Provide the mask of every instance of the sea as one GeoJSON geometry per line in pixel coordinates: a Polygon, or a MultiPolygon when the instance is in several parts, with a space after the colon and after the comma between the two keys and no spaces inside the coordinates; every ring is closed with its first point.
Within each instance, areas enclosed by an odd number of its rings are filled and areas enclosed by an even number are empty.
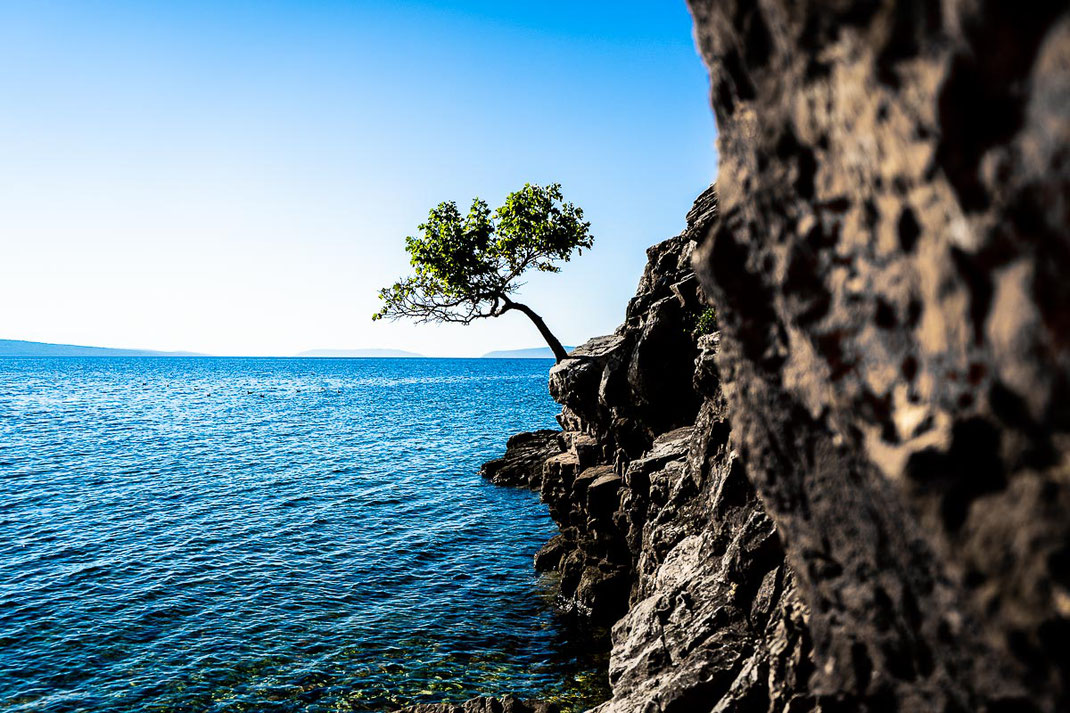
{"type": "Polygon", "coordinates": [[[557,408],[546,391],[550,361],[513,359],[65,358],[0,358],[0,710],[5,713],[79,711],[195,712],[390,711],[408,704],[509,694],[557,701],[578,710],[604,696],[603,665],[591,652],[586,633],[554,608],[554,581],[533,572],[532,555],[557,531],[535,493],[491,485],[478,474],[481,463],[500,455],[510,434],[554,426],[557,408]]]}

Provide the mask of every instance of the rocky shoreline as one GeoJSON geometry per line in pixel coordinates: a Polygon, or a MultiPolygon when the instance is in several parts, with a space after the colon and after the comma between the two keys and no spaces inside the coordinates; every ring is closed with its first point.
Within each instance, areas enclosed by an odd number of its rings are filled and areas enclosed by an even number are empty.
{"type": "MultiPolygon", "coordinates": [[[[562,607],[612,627],[611,696],[598,713],[893,711],[1053,713],[1070,709],[1070,244],[1070,7],[1046,1],[1026,10],[993,0],[819,2],[690,0],[697,44],[709,67],[720,158],[720,184],[699,196],[683,234],[650,248],[647,267],[619,330],[581,346],[550,373],[550,392],[562,406],[561,431],[519,435],[483,473],[495,483],[539,490],[561,532],[536,557],[536,567],[560,573],[562,607]]],[[[462,710],[488,710],[503,703],[477,699],[462,710]]]]}
{"type": "MultiPolygon", "coordinates": [[[[760,505],[729,442],[730,429],[716,364],[720,333],[701,334],[697,324],[706,304],[690,262],[698,241],[718,215],[713,186],[697,199],[683,234],[651,248],[637,294],[629,304],[625,323],[612,335],[591,340],[550,371],[550,392],[562,406],[561,432],[525,433],[511,439],[504,457],[486,464],[482,473],[495,483],[538,489],[560,531],[535,557],[535,568],[559,572],[561,607],[604,624],[613,624],[609,676],[615,694],[599,711],[640,711],[653,702],[657,710],[691,710],[698,700],[722,694],[722,701],[744,701],[770,694],[764,685],[770,671],[789,669],[802,676],[809,665],[805,615],[773,526],[760,505]]],[[[787,706],[796,697],[794,684],[772,694],[787,706]]]]}

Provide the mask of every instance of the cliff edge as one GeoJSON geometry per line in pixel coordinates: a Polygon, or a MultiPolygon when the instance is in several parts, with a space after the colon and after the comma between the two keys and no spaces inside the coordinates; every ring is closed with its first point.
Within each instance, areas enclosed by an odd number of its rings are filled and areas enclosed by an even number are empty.
{"type": "Polygon", "coordinates": [[[560,606],[613,628],[609,675],[614,695],[599,712],[729,710],[759,703],[779,711],[809,700],[806,683],[812,669],[806,611],[776,532],[731,442],[731,429],[716,363],[721,338],[691,264],[700,240],[718,219],[717,194],[712,186],[695,201],[682,234],[648,249],[648,263],[622,325],[613,334],[588,341],[550,371],[550,392],[562,406],[560,433],[544,431],[513,437],[503,458],[484,465],[484,475],[498,483],[538,489],[561,532],[536,555],[535,567],[560,573],[560,606]]]}

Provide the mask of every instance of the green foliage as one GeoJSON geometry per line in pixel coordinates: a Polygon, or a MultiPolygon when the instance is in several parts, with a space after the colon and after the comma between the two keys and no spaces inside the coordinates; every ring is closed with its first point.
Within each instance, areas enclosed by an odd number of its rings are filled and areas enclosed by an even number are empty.
{"type": "Polygon", "coordinates": [[[581,209],[564,200],[559,183],[543,187],[527,183],[521,190],[509,194],[504,204],[492,213],[485,201],[475,198],[466,216],[462,215],[455,202],[443,202],[430,211],[427,221],[418,227],[419,235],[407,237],[405,243],[415,273],[378,292],[383,305],[372,319],[411,317],[418,320],[468,323],[477,318],[497,316],[514,306],[508,296],[519,288],[518,278],[527,271],[559,272],[557,263],[570,260],[572,253],[592,246],[593,240],[581,209]]]}
{"type": "Polygon", "coordinates": [[[697,315],[694,321],[694,326],[692,330],[692,336],[696,338],[713,332],[718,329],[717,315],[714,307],[707,307],[705,310],[697,315]]]}

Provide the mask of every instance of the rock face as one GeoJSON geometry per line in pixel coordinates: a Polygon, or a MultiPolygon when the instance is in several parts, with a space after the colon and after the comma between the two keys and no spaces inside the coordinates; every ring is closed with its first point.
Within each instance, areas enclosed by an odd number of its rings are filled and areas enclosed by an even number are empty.
{"type": "Polygon", "coordinates": [[[612,624],[626,612],[632,595],[637,592],[643,531],[652,485],[670,464],[685,461],[690,434],[701,400],[692,385],[697,347],[694,329],[702,305],[691,263],[695,235],[714,216],[716,204],[711,190],[700,200],[683,234],[648,249],[648,263],[635,298],[629,303],[626,322],[612,335],[588,341],[550,371],[549,391],[561,405],[562,452],[548,460],[543,468],[541,494],[561,532],[537,558],[540,568],[552,567],[560,571],[562,596],[567,606],[603,624],[612,624]]]}
{"type": "Polygon", "coordinates": [[[815,670],[808,684],[824,710],[937,711],[1070,710],[1070,309],[1070,7],[1064,1],[1020,5],[990,0],[917,2],[690,0],[698,43],[710,69],[720,148],[719,216],[694,258],[704,288],[718,308],[722,330],[718,362],[735,446],[786,549],[799,596],[808,608],[815,670]]]}
{"type": "MultiPolygon", "coordinates": [[[[610,676],[614,697],[601,707],[602,713],[640,711],[807,709],[811,704],[806,683],[812,670],[807,615],[772,522],[764,510],[731,443],[726,403],[720,388],[715,358],[719,347],[719,335],[696,333],[705,304],[690,262],[697,238],[705,234],[718,209],[712,187],[697,200],[684,233],[648,250],[648,264],[622,326],[614,334],[589,341],[550,372],[550,392],[562,404],[560,452],[546,460],[540,475],[517,476],[516,482],[541,481],[541,493],[561,531],[535,558],[536,568],[559,571],[562,605],[599,622],[613,625],[610,676]]],[[[515,438],[501,462],[532,462],[523,454],[534,437],[515,438]]]]}
{"type": "Polygon", "coordinates": [[[1070,278],[1070,5],[1043,1],[1023,6],[989,0],[799,0],[690,0],[699,47],[710,69],[719,134],[720,184],[699,197],[682,235],[655,246],[625,322],[613,335],[590,340],[550,372],[550,393],[562,404],[561,435],[519,438],[489,476],[538,488],[561,532],[536,556],[536,567],[560,572],[562,605],[612,626],[612,694],[599,713],[714,711],[1043,712],[1070,711],[1070,278]],[[715,305],[720,331],[696,334],[706,303],[715,305]]]}

